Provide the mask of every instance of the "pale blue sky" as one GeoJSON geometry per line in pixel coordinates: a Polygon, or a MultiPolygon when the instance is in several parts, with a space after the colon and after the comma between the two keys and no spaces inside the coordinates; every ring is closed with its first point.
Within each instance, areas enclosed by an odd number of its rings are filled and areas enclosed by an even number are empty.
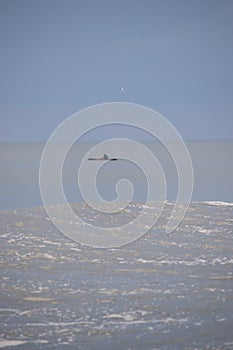
{"type": "Polygon", "coordinates": [[[45,142],[57,125],[70,115],[85,107],[103,102],[122,101],[142,104],[158,111],[174,124],[185,139],[231,139],[233,134],[233,0],[169,0],[139,1],[120,0],[116,1],[60,0],[0,0],[0,110],[1,124],[0,141],[45,142]],[[120,94],[120,87],[125,87],[125,94],[120,94]]]}

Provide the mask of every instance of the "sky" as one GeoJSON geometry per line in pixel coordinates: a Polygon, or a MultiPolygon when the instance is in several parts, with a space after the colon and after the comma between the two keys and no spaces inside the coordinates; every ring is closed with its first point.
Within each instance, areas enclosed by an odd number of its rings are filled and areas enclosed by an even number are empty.
{"type": "MultiPolygon", "coordinates": [[[[0,115],[1,121],[0,142],[45,142],[56,127],[69,116],[82,109],[100,103],[117,101],[130,102],[146,106],[156,110],[168,119],[177,129],[185,140],[211,140],[232,139],[233,133],[233,0],[117,0],[91,0],[0,0],[0,115]],[[124,94],[119,90],[124,86],[124,94]]],[[[113,136],[114,132],[110,127],[108,133],[109,137],[113,136]]]]}

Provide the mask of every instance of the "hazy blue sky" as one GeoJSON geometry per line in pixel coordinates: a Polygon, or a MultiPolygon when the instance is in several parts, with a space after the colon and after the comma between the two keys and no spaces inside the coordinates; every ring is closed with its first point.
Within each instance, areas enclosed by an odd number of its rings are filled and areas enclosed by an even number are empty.
{"type": "Polygon", "coordinates": [[[59,123],[76,111],[94,104],[113,101],[126,101],[141,104],[157,110],[171,121],[185,139],[228,139],[233,137],[233,0],[140,0],[97,1],[81,0],[0,0],[0,93],[1,141],[46,141],[50,134],[59,123]],[[125,87],[125,95],[120,94],[120,87],[125,87]]]}

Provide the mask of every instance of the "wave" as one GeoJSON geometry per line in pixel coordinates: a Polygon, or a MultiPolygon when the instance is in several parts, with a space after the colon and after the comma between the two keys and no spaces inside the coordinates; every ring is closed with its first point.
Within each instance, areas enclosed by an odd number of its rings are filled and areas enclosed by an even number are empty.
{"type": "MultiPolygon", "coordinates": [[[[233,202],[228,202],[216,200],[214,201],[210,201],[206,200],[204,201],[192,201],[190,202],[190,206],[194,205],[192,204],[199,205],[204,204],[206,205],[226,207],[231,207],[233,206],[233,202]]],[[[10,213],[14,212],[15,214],[20,213],[33,211],[38,210],[43,210],[43,206],[35,206],[33,207],[29,207],[5,209],[0,209],[0,213],[2,214],[6,213],[10,213]]],[[[155,209],[158,202],[154,201],[149,202],[150,206],[145,205],[145,203],[142,203],[138,201],[133,201],[127,206],[130,208],[134,208],[155,209]],[[154,207],[151,205],[154,204],[154,207]]],[[[84,202],[79,202],[75,203],[70,203],[70,205],[78,208],[87,204],[84,202]]],[[[174,200],[165,200],[164,203],[167,206],[174,206],[175,202],[174,200]]],[[[62,207],[62,203],[60,206],[60,204],[56,206],[58,207],[62,207]]],[[[124,207],[124,203],[122,203],[123,208],[124,207]]]]}
{"type": "Polygon", "coordinates": [[[208,205],[219,206],[233,206],[233,202],[229,202],[215,201],[205,201],[201,202],[198,203],[204,203],[208,205]]]}

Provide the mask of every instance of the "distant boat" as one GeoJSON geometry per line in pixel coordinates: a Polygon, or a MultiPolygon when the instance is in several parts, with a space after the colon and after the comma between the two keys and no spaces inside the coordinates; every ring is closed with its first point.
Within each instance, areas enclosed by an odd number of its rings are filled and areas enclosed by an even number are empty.
{"type": "Polygon", "coordinates": [[[88,160],[92,160],[107,161],[116,161],[119,159],[117,158],[109,158],[109,155],[108,157],[105,153],[104,156],[99,158],[88,158],[88,160]]]}

